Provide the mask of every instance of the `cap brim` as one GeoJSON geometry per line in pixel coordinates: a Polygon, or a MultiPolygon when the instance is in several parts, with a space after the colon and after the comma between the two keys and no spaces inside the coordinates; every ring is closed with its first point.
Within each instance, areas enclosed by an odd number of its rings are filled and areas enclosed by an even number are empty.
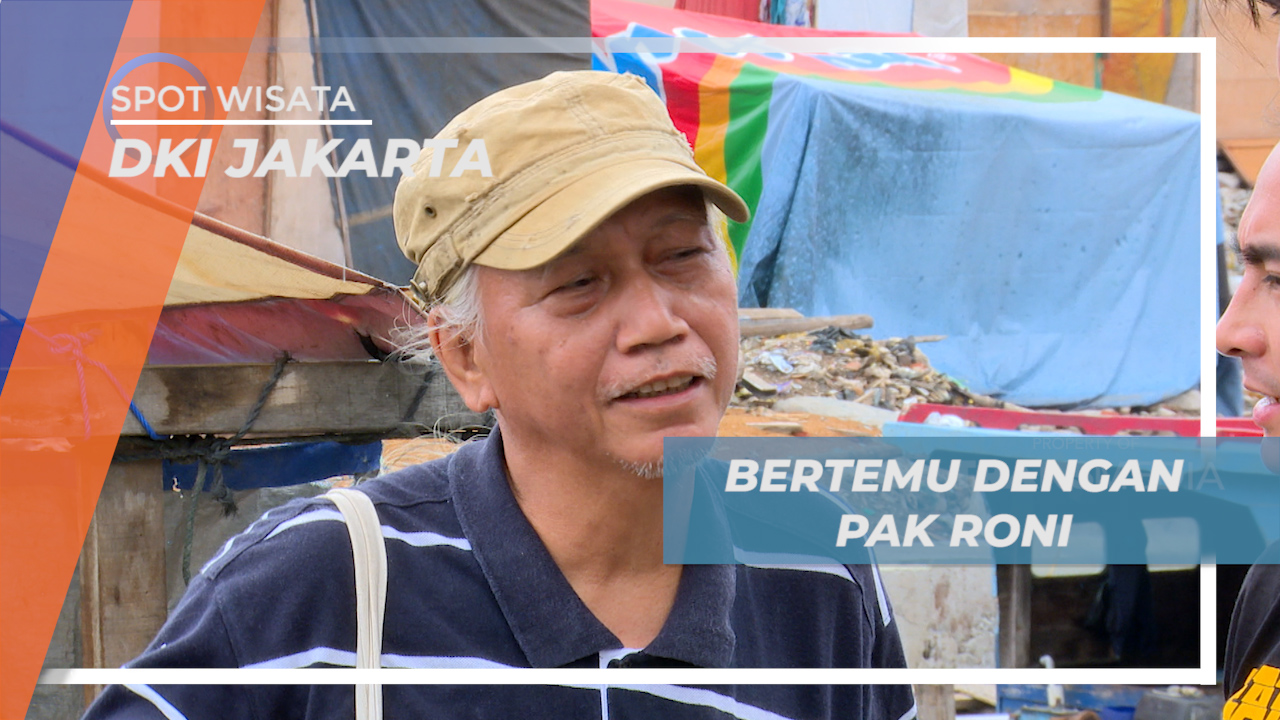
{"type": "Polygon", "coordinates": [[[658,158],[645,158],[618,163],[576,179],[525,214],[474,259],[476,264],[502,269],[520,270],[538,267],[559,255],[614,214],[641,197],[662,188],[689,185],[703,190],[706,197],[729,217],[739,222],[746,222],[750,214],[746,203],[733,191],[719,182],[682,164],[658,158]]]}

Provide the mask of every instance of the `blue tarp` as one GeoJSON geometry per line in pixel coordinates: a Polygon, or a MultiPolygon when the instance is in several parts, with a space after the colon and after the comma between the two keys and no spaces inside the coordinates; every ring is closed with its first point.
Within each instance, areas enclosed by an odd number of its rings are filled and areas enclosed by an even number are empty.
{"type": "MultiPolygon", "coordinates": [[[[373,472],[380,467],[382,441],[360,444],[347,444],[330,441],[320,441],[258,447],[246,447],[233,450],[223,466],[223,477],[226,487],[233,491],[286,486],[318,481],[339,476],[373,472]]],[[[163,463],[163,483],[166,489],[190,490],[194,488],[198,472],[197,463],[180,463],[165,459],[163,463]]],[[[213,483],[213,474],[206,479],[205,491],[211,490],[213,483]]]]}
{"type": "Polygon", "coordinates": [[[781,75],[774,85],[763,155],[764,189],[740,264],[740,299],[743,306],[793,307],[808,315],[866,313],[875,317],[874,337],[944,334],[949,338],[927,348],[933,365],[976,390],[1028,406],[1148,405],[1187,390],[1199,382],[1199,119],[1198,115],[1106,92],[1095,102],[1042,103],[992,97],[868,87],[781,75]]]}

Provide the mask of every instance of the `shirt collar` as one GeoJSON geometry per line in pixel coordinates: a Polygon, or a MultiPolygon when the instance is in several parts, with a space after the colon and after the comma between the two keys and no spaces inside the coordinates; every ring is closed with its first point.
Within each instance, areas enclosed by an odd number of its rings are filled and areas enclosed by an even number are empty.
{"type": "MultiPolygon", "coordinates": [[[[462,528],[513,633],[532,667],[559,667],[623,645],[590,611],[573,590],[517,504],[508,483],[500,431],[496,427],[489,438],[455,453],[449,467],[451,490],[462,528]]],[[[672,612],[656,638],[644,653],[702,667],[727,667],[732,659],[735,640],[730,621],[737,577],[733,566],[687,565],[683,571],[672,612]]]]}

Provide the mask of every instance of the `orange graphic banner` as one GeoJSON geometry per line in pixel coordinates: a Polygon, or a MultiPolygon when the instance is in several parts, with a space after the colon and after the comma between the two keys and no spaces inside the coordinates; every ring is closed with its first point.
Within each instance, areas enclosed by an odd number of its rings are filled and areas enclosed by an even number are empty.
{"type": "MultiPolygon", "coordinates": [[[[0,400],[0,632],[0,719],[24,717],[173,273],[206,178],[144,175],[120,180],[143,192],[122,194],[115,178],[105,183],[101,173],[113,164],[114,136],[160,141],[168,139],[171,149],[190,137],[218,141],[219,127],[107,126],[100,105],[62,214],[0,400]]],[[[210,86],[236,86],[263,10],[264,0],[139,0],[133,3],[112,67],[112,77],[133,60],[136,67],[115,80],[117,85],[196,86],[181,62],[138,58],[179,58],[198,69],[210,86]]],[[[182,159],[189,166],[196,162],[196,144],[182,159]]],[[[211,119],[224,119],[225,113],[216,105],[211,119]]],[[[134,121],[148,117],[145,111],[129,115],[134,121]]]]}

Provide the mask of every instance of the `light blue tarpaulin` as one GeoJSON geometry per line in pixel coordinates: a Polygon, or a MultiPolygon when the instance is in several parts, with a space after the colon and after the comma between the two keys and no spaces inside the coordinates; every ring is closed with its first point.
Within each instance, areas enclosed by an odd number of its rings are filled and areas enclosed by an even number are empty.
{"type": "Polygon", "coordinates": [[[1028,406],[1148,405],[1187,390],[1199,382],[1199,119],[1198,115],[1106,92],[1096,101],[1054,103],[858,86],[782,75],[775,81],[763,156],[764,189],[740,264],[740,299],[743,306],[793,307],[808,315],[867,313],[875,318],[874,337],[944,334],[949,338],[926,348],[933,365],[978,391],[1028,406]]]}

